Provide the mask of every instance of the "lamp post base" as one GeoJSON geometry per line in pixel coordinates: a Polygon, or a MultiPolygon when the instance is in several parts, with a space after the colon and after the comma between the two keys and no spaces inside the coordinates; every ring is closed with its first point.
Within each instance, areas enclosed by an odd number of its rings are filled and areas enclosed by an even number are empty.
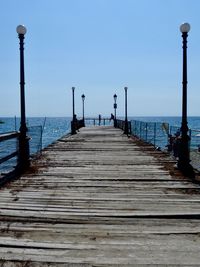
{"type": "Polygon", "coordinates": [[[21,171],[25,170],[30,166],[30,162],[29,155],[30,154],[29,149],[29,137],[25,136],[26,137],[21,136],[23,137],[19,137],[19,153],[18,160],[17,169],[21,171]]]}
{"type": "Polygon", "coordinates": [[[125,120],[124,129],[124,134],[128,135],[129,133],[128,125],[128,121],[125,120]]]}
{"type": "Polygon", "coordinates": [[[76,131],[76,127],[74,121],[71,121],[71,133],[72,135],[78,133],[76,131]]]}
{"type": "Polygon", "coordinates": [[[195,177],[195,173],[193,168],[191,164],[187,162],[188,163],[184,162],[183,162],[179,160],[177,166],[178,168],[183,174],[184,175],[187,177],[194,179],[195,177]]]}
{"type": "MultiPolygon", "coordinates": [[[[195,176],[194,170],[191,164],[190,163],[190,159],[189,144],[190,138],[187,134],[183,134],[180,140],[178,151],[178,161],[177,166],[180,171],[186,176],[192,178],[196,177],[195,176]]],[[[182,125],[182,127],[182,132],[184,129],[182,125]]],[[[184,131],[187,131],[187,127],[186,130],[184,131]]]]}

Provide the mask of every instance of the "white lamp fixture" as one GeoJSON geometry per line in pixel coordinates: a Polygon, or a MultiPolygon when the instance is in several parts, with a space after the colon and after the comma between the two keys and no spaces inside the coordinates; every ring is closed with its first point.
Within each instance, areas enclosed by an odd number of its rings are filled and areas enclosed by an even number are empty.
{"type": "Polygon", "coordinates": [[[191,28],[189,23],[183,23],[182,25],[181,23],[180,30],[182,33],[188,33],[190,31],[190,27],[191,28]]]}
{"type": "Polygon", "coordinates": [[[25,35],[27,31],[26,27],[23,25],[18,25],[16,29],[17,33],[20,34],[25,35]]]}

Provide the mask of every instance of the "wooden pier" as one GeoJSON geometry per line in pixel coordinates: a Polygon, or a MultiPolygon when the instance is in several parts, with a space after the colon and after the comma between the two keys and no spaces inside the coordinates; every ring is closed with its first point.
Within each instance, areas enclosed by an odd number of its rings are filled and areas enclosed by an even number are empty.
{"type": "Polygon", "coordinates": [[[29,173],[24,174],[21,178],[10,183],[0,190],[0,266],[7,267],[63,266],[70,267],[89,267],[172,266],[200,266],[200,186],[170,169],[172,162],[159,151],[153,150],[151,146],[139,144],[123,134],[121,130],[108,126],[82,128],[78,134],[68,137],[64,137],[45,149],[42,156],[29,173]]]}

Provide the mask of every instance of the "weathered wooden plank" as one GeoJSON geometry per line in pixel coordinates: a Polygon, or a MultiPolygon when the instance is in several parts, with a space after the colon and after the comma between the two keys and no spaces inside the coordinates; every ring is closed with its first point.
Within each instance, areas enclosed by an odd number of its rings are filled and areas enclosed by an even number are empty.
{"type": "MultiPolygon", "coordinates": [[[[170,249],[170,244],[168,245],[164,244],[164,249],[157,246],[152,245],[142,249],[139,242],[136,247],[132,250],[127,248],[127,246],[121,246],[113,247],[111,246],[109,250],[103,249],[94,249],[84,250],[72,249],[68,250],[62,249],[63,250],[55,249],[43,249],[19,248],[12,248],[12,251],[6,248],[1,248],[0,253],[0,258],[7,260],[15,260],[17,259],[25,261],[30,261],[30,257],[34,261],[38,261],[39,258],[41,262],[76,263],[92,263],[92,267],[96,264],[111,264],[119,266],[122,264],[130,264],[134,261],[134,264],[156,264],[159,266],[170,264],[173,264],[191,266],[191,259],[193,264],[199,264],[200,258],[197,250],[193,251],[189,250],[187,254],[183,251],[176,251],[174,247],[170,249]],[[123,254],[119,253],[124,250],[123,254]]],[[[188,247],[182,247],[187,250],[188,247]]]]}
{"type": "Polygon", "coordinates": [[[45,149],[43,156],[37,163],[35,173],[26,173],[18,180],[9,185],[0,191],[0,256],[3,266],[48,266],[90,267],[167,266],[199,266],[200,253],[200,186],[183,177],[175,170],[163,167],[167,164],[172,166],[173,161],[160,153],[153,150],[151,146],[139,146],[122,134],[120,130],[109,127],[84,128],[76,135],[62,139],[45,149]]]}

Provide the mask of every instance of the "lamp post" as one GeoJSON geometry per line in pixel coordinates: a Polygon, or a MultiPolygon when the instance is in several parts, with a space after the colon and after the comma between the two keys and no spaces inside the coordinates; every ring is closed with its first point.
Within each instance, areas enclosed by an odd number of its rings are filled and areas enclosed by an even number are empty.
{"type": "Polygon", "coordinates": [[[25,111],[25,85],[24,64],[24,34],[25,36],[27,30],[26,29],[24,25],[20,25],[18,26],[17,26],[16,30],[18,34],[20,47],[20,94],[21,114],[20,132],[19,141],[19,151],[18,166],[20,169],[24,169],[28,167],[30,165],[29,158],[29,139],[27,136],[26,116],[25,111]]]}
{"type": "Polygon", "coordinates": [[[73,118],[72,116],[71,129],[71,134],[76,134],[76,123],[77,119],[75,113],[75,96],[74,98],[75,87],[72,87],[72,114],[73,118]]]}
{"type": "Polygon", "coordinates": [[[187,23],[185,23],[180,26],[180,31],[182,32],[183,44],[183,58],[182,89],[182,113],[181,134],[180,147],[179,154],[178,167],[184,174],[193,176],[194,172],[192,166],[190,165],[189,146],[189,139],[188,132],[187,111],[187,41],[188,33],[190,29],[190,25],[187,23]]]}
{"type": "Polygon", "coordinates": [[[82,97],[82,105],[83,111],[82,109],[83,115],[83,127],[85,127],[85,123],[84,110],[84,106],[85,96],[83,93],[81,97],[82,97]]]}
{"type": "Polygon", "coordinates": [[[73,118],[74,120],[75,110],[75,96],[74,98],[75,87],[72,87],[72,108],[73,118]]]}
{"type": "Polygon", "coordinates": [[[114,101],[114,127],[117,127],[116,112],[117,106],[116,100],[117,102],[117,95],[115,94],[113,95],[114,101]]]}
{"type": "Polygon", "coordinates": [[[125,121],[124,134],[128,135],[128,125],[127,110],[127,93],[128,87],[124,87],[125,93],[125,121]]]}

